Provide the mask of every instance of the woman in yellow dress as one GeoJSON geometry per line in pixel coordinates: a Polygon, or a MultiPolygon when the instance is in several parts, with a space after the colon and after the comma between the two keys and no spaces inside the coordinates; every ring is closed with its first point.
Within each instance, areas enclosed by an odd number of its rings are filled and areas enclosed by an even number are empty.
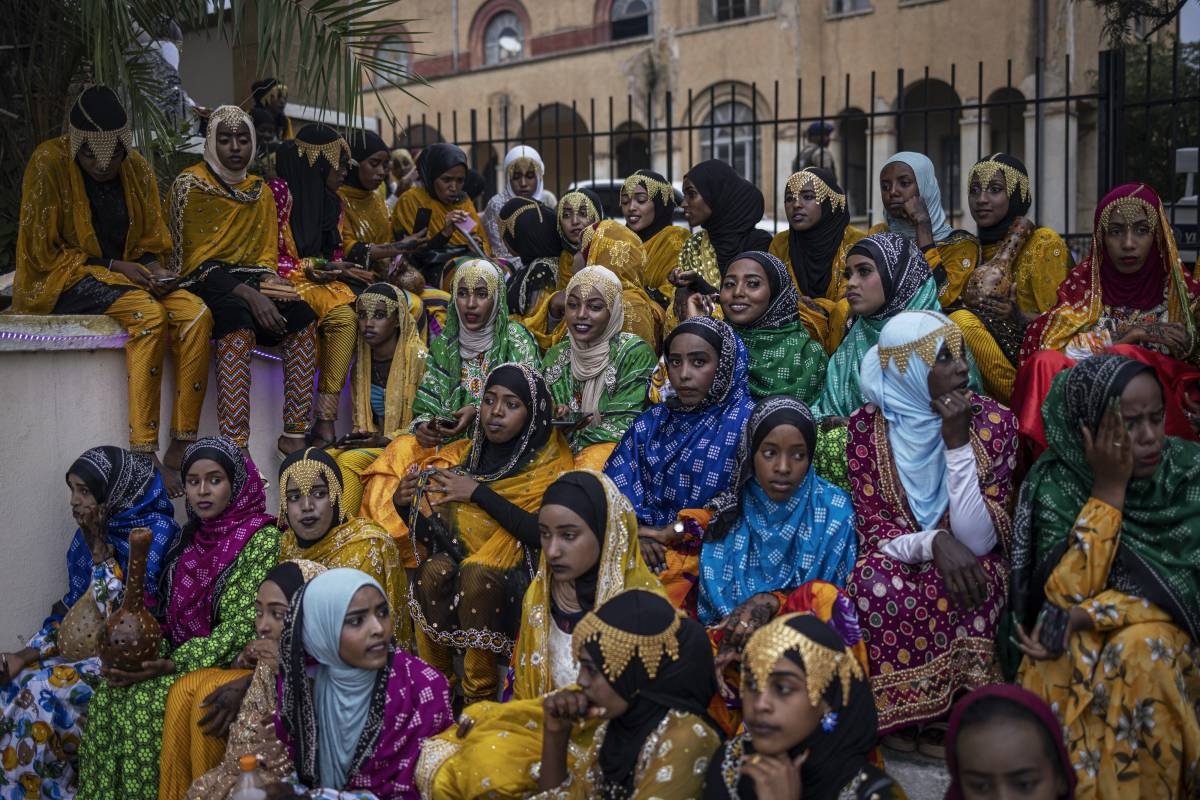
{"type": "Polygon", "coordinates": [[[513,318],[524,326],[534,337],[542,351],[549,349],[555,341],[554,336],[558,321],[550,318],[549,306],[556,292],[561,242],[554,213],[538,202],[529,198],[515,197],[504,204],[499,211],[499,229],[508,249],[519,258],[522,268],[510,279],[507,294],[508,309],[513,318]]]}
{"type": "Polygon", "coordinates": [[[413,187],[402,195],[392,211],[392,225],[395,235],[402,238],[425,230],[424,238],[429,249],[438,250],[448,247],[469,246],[468,236],[474,237],[484,253],[490,255],[490,245],[482,232],[480,219],[470,199],[463,191],[468,169],[467,155],[456,144],[438,143],[425,148],[417,166],[423,185],[413,187]],[[459,226],[467,224],[469,219],[474,225],[470,233],[464,233],[459,226]]]}
{"type": "Polygon", "coordinates": [[[1165,435],[1164,393],[1152,367],[1124,356],[1103,354],[1089,358],[1055,377],[1043,409],[1048,448],[1026,479],[1015,519],[1012,609],[1023,659],[1019,676],[1022,685],[1049,702],[1063,724],[1079,784],[1076,798],[1166,798],[1195,796],[1200,765],[1200,728],[1194,700],[1200,695],[1196,650],[1200,625],[1200,511],[1195,488],[1200,478],[1200,445],[1165,435]]]}
{"type": "Polygon", "coordinates": [[[624,309],[624,331],[638,335],[657,353],[661,352],[663,334],[664,316],[662,308],[650,298],[645,289],[646,251],[639,237],[628,228],[614,220],[604,220],[585,229],[581,237],[582,266],[598,266],[607,268],[621,280],[624,309]]]}
{"type": "Polygon", "coordinates": [[[558,203],[556,213],[559,234],[563,249],[559,258],[559,268],[557,278],[557,290],[564,290],[574,271],[574,259],[581,246],[581,239],[584,229],[604,219],[605,211],[599,196],[593,190],[584,188],[564,194],[558,203]]]}
{"type": "Polygon", "coordinates": [[[339,227],[345,260],[381,275],[386,273],[390,261],[402,251],[399,242],[394,242],[388,207],[379,190],[388,174],[390,159],[388,148],[382,139],[372,131],[361,130],[349,133],[347,138],[352,162],[344,182],[337,190],[342,209],[339,227]]]}
{"type": "MultiPolygon", "coordinates": [[[[538,788],[535,766],[541,757],[542,698],[550,692],[565,689],[575,682],[579,667],[571,649],[571,633],[582,616],[626,589],[639,588],[661,593],[661,585],[642,560],[636,537],[637,522],[628,502],[602,473],[580,470],[564,474],[546,490],[538,517],[542,548],[539,569],[524,598],[520,630],[510,674],[510,699],[505,703],[480,702],[465,709],[460,724],[425,742],[417,771],[419,787],[424,800],[479,797],[485,790],[495,798],[523,798],[538,788]]],[[[596,725],[585,725],[573,737],[580,753],[588,746],[596,725]]]]}
{"type": "Polygon", "coordinates": [[[818,167],[808,167],[789,176],[785,187],[784,206],[789,228],[773,237],[769,251],[789,267],[792,279],[801,297],[801,318],[813,337],[823,344],[827,354],[832,354],[840,343],[850,311],[844,299],[845,289],[844,269],[847,251],[867,233],[851,225],[846,195],[831,172],[818,167]]]}
{"type": "Polygon", "coordinates": [[[644,285],[648,294],[664,309],[671,303],[674,295],[674,287],[667,278],[670,273],[677,265],[680,251],[690,235],[688,229],[674,224],[675,196],[673,188],[661,174],[647,169],[641,169],[628,176],[619,195],[626,226],[641,239],[647,254],[647,263],[644,273],[644,285]]]}

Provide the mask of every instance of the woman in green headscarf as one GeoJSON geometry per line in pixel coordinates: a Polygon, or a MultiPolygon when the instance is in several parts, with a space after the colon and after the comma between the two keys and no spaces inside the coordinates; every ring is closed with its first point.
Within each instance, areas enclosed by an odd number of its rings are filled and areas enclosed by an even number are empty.
{"type": "Polygon", "coordinates": [[[1200,695],[1200,677],[1195,654],[1200,625],[1200,483],[1200,445],[1165,435],[1163,390],[1152,367],[1119,355],[1097,355],[1056,376],[1042,408],[1048,448],[1025,480],[1014,524],[1012,609],[1022,660],[1020,683],[1050,703],[1066,727],[1068,747],[1079,778],[1076,797],[1195,797],[1200,750],[1200,727],[1194,702],[1200,695]]]}

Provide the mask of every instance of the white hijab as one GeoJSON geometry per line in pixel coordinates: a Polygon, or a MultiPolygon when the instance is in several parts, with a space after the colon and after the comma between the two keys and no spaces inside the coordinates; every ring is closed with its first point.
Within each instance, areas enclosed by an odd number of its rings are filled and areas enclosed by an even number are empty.
{"type": "Polygon", "coordinates": [[[213,111],[209,118],[203,153],[203,159],[215,174],[231,188],[246,180],[248,170],[256,152],[256,132],[251,117],[241,108],[231,105],[222,105],[213,111]],[[244,126],[248,129],[250,137],[250,154],[245,168],[239,171],[228,170],[221,162],[216,151],[217,131],[220,122],[234,130],[244,126]]]}
{"type": "Polygon", "coordinates": [[[581,398],[581,410],[586,414],[599,414],[599,402],[604,386],[604,374],[611,362],[610,342],[622,331],[624,324],[624,313],[621,281],[613,272],[603,266],[588,266],[577,272],[570,281],[567,288],[567,297],[576,292],[581,302],[586,302],[594,290],[598,292],[610,309],[610,318],[599,339],[589,346],[582,346],[574,339],[574,333],[568,324],[567,331],[571,339],[570,358],[572,377],[583,383],[581,398]]]}
{"type": "MultiPolygon", "coordinates": [[[[494,339],[496,324],[501,305],[506,302],[503,290],[505,280],[498,267],[490,262],[480,259],[472,259],[459,266],[455,273],[451,302],[455,302],[458,288],[464,285],[472,291],[482,280],[485,284],[492,301],[491,311],[484,325],[475,331],[469,330],[459,318],[458,339],[460,358],[464,360],[471,360],[490,349],[494,339]]],[[[457,305],[454,312],[457,319],[457,305]]]]}
{"type": "Polygon", "coordinates": [[[516,196],[512,191],[510,175],[510,169],[516,161],[524,159],[533,162],[537,176],[537,186],[531,198],[539,202],[544,202],[543,194],[544,188],[544,163],[539,153],[534,148],[524,145],[517,145],[508,152],[504,160],[503,169],[504,181],[500,194],[502,198],[500,205],[516,196]]]}

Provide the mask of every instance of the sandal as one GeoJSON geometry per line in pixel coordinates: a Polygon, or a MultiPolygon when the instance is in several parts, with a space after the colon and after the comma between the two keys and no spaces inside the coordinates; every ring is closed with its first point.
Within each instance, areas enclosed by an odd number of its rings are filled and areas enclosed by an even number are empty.
{"type": "Polygon", "coordinates": [[[895,731],[882,737],[881,742],[882,746],[900,753],[911,753],[916,751],[918,747],[918,730],[916,726],[910,726],[895,731]]]}
{"type": "Polygon", "coordinates": [[[934,759],[945,760],[945,741],[948,730],[947,724],[942,722],[934,722],[922,727],[917,740],[917,751],[921,754],[934,759]]]}

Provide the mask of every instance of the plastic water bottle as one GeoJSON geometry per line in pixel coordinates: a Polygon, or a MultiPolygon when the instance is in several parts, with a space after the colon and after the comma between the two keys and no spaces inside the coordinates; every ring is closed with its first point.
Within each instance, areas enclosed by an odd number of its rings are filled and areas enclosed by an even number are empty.
{"type": "Polygon", "coordinates": [[[247,754],[239,758],[240,775],[228,800],[266,800],[267,794],[265,790],[266,782],[258,769],[258,758],[252,754],[247,754]]]}

